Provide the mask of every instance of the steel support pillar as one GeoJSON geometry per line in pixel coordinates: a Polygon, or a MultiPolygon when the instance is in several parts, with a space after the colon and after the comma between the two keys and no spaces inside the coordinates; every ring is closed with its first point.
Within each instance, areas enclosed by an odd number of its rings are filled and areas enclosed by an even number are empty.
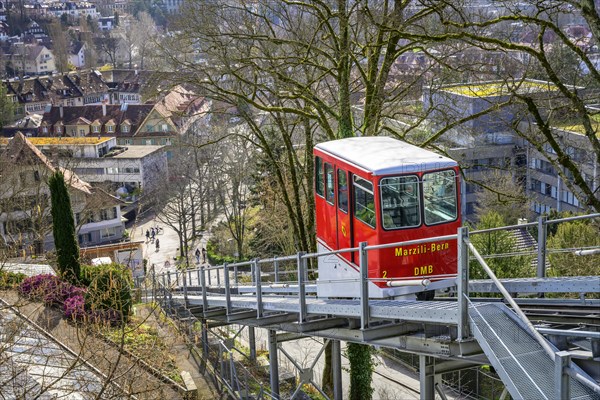
{"type": "Polygon", "coordinates": [[[269,330],[268,333],[269,360],[271,394],[274,399],[280,399],[279,390],[279,379],[278,356],[278,350],[276,334],[276,330],[269,330]]]}
{"type": "Polygon", "coordinates": [[[555,354],[555,391],[557,398],[562,399],[570,399],[570,378],[566,371],[570,364],[571,358],[569,352],[565,351],[560,351],[555,354]]]}
{"type": "Polygon", "coordinates": [[[546,251],[547,229],[547,224],[546,226],[547,216],[540,216],[538,220],[538,244],[537,267],[537,277],[542,278],[546,276],[546,270],[545,272],[546,262],[546,251]]]}
{"type": "Polygon", "coordinates": [[[333,377],[333,400],[343,400],[342,372],[341,363],[341,344],[339,340],[331,340],[332,344],[332,355],[331,361],[333,377]]]}
{"type": "Polygon", "coordinates": [[[434,370],[433,359],[434,358],[422,355],[419,355],[419,367],[420,389],[420,400],[435,400],[435,377],[434,370]]]}
{"type": "Polygon", "coordinates": [[[206,320],[202,320],[201,323],[202,328],[201,332],[202,338],[202,344],[203,354],[206,359],[208,359],[209,355],[208,331],[208,323],[206,320]]]}
{"type": "Polygon", "coordinates": [[[250,354],[250,358],[252,361],[256,361],[256,347],[255,332],[255,328],[252,326],[248,326],[248,337],[250,354]]]}
{"type": "Polygon", "coordinates": [[[457,340],[461,341],[465,340],[470,336],[468,320],[468,297],[469,293],[468,289],[469,273],[469,254],[468,247],[465,241],[469,239],[469,232],[468,227],[458,228],[457,236],[458,258],[458,275],[456,279],[457,287],[457,295],[459,318],[457,329],[457,340]]]}

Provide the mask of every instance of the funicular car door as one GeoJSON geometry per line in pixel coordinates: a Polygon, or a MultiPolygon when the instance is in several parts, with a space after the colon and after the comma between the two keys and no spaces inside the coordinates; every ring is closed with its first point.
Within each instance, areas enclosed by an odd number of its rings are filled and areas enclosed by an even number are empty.
{"type": "MultiPolygon", "coordinates": [[[[366,179],[360,176],[353,174],[351,176],[352,194],[351,199],[352,203],[351,212],[353,216],[352,221],[353,242],[356,247],[361,242],[366,242],[369,244],[375,244],[377,237],[377,213],[378,207],[375,200],[376,196],[374,184],[370,179],[366,179]]],[[[369,263],[371,266],[371,260],[376,261],[376,251],[374,256],[369,255],[369,263]]]]}
{"type": "MultiPolygon", "coordinates": [[[[348,171],[338,168],[336,169],[337,187],[337,232],[338,248],[341,249],[354,247],[352,238],[353,232],[350,215],[350,196],[348,171]]],[[[349,261],[353,262],[353,253],[349,252],[341,254],[342,256],[349,261]]]]}
{"type": "Polygon", "coordinates": [[[323,212],[324,216],[325,229],[324,230],[324,238],[330,247],[334,249],[338,249],[337,242],[337,233],[336,235],[337,221],[335,199],[335,174],[333,164],[329,162],[324,162],[323,165],[324,169],[325,189],[325,204],[321,211],[323,212]]]}

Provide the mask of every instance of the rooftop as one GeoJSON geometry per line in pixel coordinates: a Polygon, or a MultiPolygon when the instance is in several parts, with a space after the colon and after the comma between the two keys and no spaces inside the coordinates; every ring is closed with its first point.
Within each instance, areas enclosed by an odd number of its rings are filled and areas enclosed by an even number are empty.
{"type": "Polygon", "coordinates": [[[379,136],[370,136],[366,137],[355,137],[336,140],[318,144],[314,148],[340,158],[366,171],[378,176],[394,174],[412,173],[429,169],[439,169],[453,167],[457,165],[455,161],[428,150],[389,137],[379,136]]]}
{"type": "Polygon", "coordinates": [[[114,138],[108,137],[31,137],[27,139],[35,146],[54,145],[98,145],[111,140],[114,138]]]}
{"type": "Polygon", "coordinates": [[[166,146],[154,145],[127,145],[125,151],[116,154],[111,158],[141,158],[164,148],[166,146]]]}
{"type": "MultiPolygon", "coordinates": [[[[561,121],[557,123],[553,124],[553,127],[566,131],[582,135],[586,134],[583,124],[580,120],[572,120],[568,121],[561,121]]],[[[592,127],[596,133],[596,136],[600,138],[600,114],[594,114],[589,116],[592,124],[592,127]]]]}
{"type": "Polygon", "coordinates": [[[489,97],[506,95],[515,92],[520,94],[550,92],[557,90],[556,86],[550,82],[526,80],[524,81],[510,82],[506,81],[484,82],[480,82],[469,84],[463,84],[452,86],[446,86],[442,88],[444,91],[469,97],[489,97]]]}

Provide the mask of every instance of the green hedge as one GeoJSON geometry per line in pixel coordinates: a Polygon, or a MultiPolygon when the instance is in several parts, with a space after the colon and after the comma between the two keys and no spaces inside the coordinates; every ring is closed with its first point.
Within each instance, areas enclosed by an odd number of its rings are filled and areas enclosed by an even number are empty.
{"type": "Polygon", "coordinates": [[[132,306],[132,278],[130,270],[126,267],[118,264],[109,264],[111,265],[89,266],[85,266],[82,270],[82,280],[87,283],[88,288],[85,298],[85,307],[93,312],[110,311],[114,310],[119,313],[123,321],[126,322],[131,312],[132,306]]]}
{"type": "Polygon", "coordinates": [[[22,273],[18,273],[7,271],[0,271],[0,289],[4,290],[5,289],[10,289],[14,288],[20,284],[20,283],[28,276],[22,273]]]}
{"type": "Polygon", "coordinates": [[[215,245],[212,241],[208,241],[206,247],[208,260],[211,265],[221,265],[225,263],[232,263],[236,261],[234,257],[230,256],[217,254],[215,245]]]}

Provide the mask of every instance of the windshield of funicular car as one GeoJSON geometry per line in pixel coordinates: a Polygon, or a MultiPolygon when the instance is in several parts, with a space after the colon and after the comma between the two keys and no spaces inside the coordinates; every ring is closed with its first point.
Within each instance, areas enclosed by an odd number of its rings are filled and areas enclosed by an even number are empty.
{"type": "Polygon", "coordinates": [[[380,182],[381,203],[382,215],[382,224],[385,230],[413,227],[417,226],[421,224],[421,215],[420,210],[418,177],[415,174],[410,176],[390,177],[382,178],[380,182]]]}
{"type": "Polygon", "coordinates": [[[457,216],[457,200],[456,175],[454,170],[446,170],[423,174],[423,191],[425,224],[430,225],[437,224],[456,220],[457,216]]]}

